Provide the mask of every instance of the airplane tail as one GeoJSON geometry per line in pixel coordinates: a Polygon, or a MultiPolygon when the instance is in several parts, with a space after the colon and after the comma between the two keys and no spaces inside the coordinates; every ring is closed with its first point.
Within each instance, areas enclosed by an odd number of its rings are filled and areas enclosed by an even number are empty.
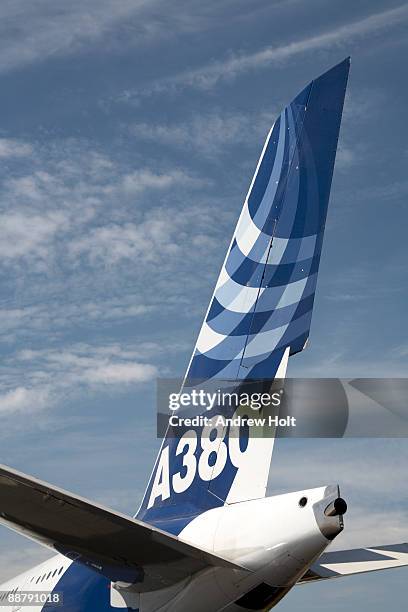
{"type": "MultiPolygon", "coordinates": [[[[346,59],[310,83],[281,113],[268,135],[252,181],[186,374],[186,383],[193,380],[210,381],[224,380],[235,381],[284,378],[288,357],[303,350],[309,335],[316,284],[334,164],[350,61],[346,59]]],[[[244,435],[233,438],[230,427],[193,427],[180,438],[168,434],[164,441],[137,518],[159,525],[166,530],[177,533],[195,516],[215,506],[265,496],[274,438],[244,440],[244,435]]]]}

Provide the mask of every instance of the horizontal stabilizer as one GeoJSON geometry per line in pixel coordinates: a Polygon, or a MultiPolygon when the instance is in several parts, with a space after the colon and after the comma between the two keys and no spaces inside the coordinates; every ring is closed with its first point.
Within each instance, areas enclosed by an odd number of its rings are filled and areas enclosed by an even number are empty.
{"type": "Polygon", "coordinates": [[[328,552],[321,555],[317,562],[313,564],[306,574],[302,577],[299,583],[303,583],[375,571],[394,568],[404,566],[408,566],[408,543],[380,546],[368,548],[328,552]]]}
{"type": "Polygon", "coordinates": [[[220,566],[243,570],[239,566],[203,550],[182,542],[173,536],[144,523],[98,505],[4,466],[0,466],[0,523],[74,560],[80,561],[113,580],[134,583],[139,591],[158,589],[175,583],[208,566],[220,566]]]}

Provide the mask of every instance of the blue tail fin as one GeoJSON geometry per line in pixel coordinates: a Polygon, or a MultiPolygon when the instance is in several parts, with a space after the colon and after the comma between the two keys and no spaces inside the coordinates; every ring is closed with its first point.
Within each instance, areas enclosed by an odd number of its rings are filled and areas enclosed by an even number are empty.
{"type": "MultiPolygon", "coordinates": [[[[308,85],[282,112],[269,133],[191,359],[186,378],[206,380],[215,379],[241,380],[246,379],[274,379],[280,366],[279,376],[284,376],[287,358],[303,349],[308,338],[338,137],[350,62],[346,59],[308,85]]],[[[239,467],[231,459],[229,430],[217,432],[217,440],[225,461],[222,471],[218,468],[203,479],[198,468],[203,451],[202,436],[210,434],[197,427],[194,437],[165,439],[138,515],[141,519],[159,524],[175,533],[194,516],[210,508],[227,503],[260,496],[265,491],[274,439],[261,440],[241,453],[239,467]]]]}

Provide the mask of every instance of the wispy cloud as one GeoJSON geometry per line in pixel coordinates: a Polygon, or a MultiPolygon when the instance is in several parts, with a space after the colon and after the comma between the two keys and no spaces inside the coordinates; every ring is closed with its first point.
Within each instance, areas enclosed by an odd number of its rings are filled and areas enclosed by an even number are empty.
{"type": "Polygon", "coordinates": [[[35,153],[29,164],[16,164],[3,173],[0,221],[3,229],[0,256],[3,278],[13,285],[13,296],[4,296],[0,309],[1,319],[0,338],[5,344],[0,381],[0,413],[6,417],[44,411],[58,405],[86,389],[91,395],[105,389],[118,395],[137,385],[151,381],[157,376],[163,344],[140,342],[137,350],[127,344],[77,344],[66,338],[78,337],[78,326],[84,329],[113,322],[125,325],[129,318],[145,316],[161,307],[164,295],[167,309],[174,307],[174,275],[169,273],[174,263],[184,258],[194,240],[207,239],[204,231],[197,231],[189,243],[188,232],[194,224],[199,227],[201,219],[208,220],[197,205],[189,205],[189,195],[207,187],[203,180],[177,168],[149,167],[146,162],[137,170],[124,160],[121,164],[81,141],[71,140],[51,143],[40,148],[22,141],[13,141],[14,149],[28,150],[30,146],[35,153]],[[160,295],[144,281],[153,273],[164,280],[160,295]],[[17,351],[10,348],[19,341],[36,349],[17,351]],[[184,215],[177,208],[181,193],[186,199],[184,215]]]}
{"type": "MultiPolygon", "coordinates": [[[[60,148],[52,146],[36,150],[36,156],[27,170],[26,166],[16,166],[10,176],[6,173],[2,185],[2,203],[0,207],[0,222],[3,230],[0,248],[0,265],[9,267],[13,262],[29,258],[29,267],[39,273],[52,268],[56,259],[65,257],[69,251],[71,258],[91,248],[86,245],[98,244],[93,250],[113,247],[111,261],[115,261],[128,252],[132,254],[143,253],[150,258],[158,242],[162,240],[162,251],[178,250],[177,240],[163,239],[166,233],[176,222],[179,230],[181,222],[168,210],[145,215],[138,208],[137,204],[154,193],[167,194],[175,190],[193,191],[208,186],[209,182],[178,168],[151,169],[145,165],[135,170],[120,165],[105,155],[93,150],[87,144],[74,140],[60,143],[60,148]],[[123,218],[146,216],[137,223],[125,224],[123,218]],[[101,216],[105,221],[105,226],[101,222],[101,216]]],[[[27,143],[14,141],[14,149],[29,147],[27,143]]]]}
{"type": "Polygon", "coordinates": [[[4,138],[0,138],[0,158],[17,157],[25,157],[31,155],[33,151],[33,147],[28,143],[20,141],[16,139],[4,138]]]}
{"type": "MultiPolygon", "coordinates": [[[[195,245],[203,245],[204,240],[208,249],[211,244],[212,240],[201,228],[194,236],[189,236],[189,228],[200,219],[203,215],[199,208],[194,205],[182,210],[176,210],[167,207],[153,209],[137,223],[108,224],[100,228],[94,228],[85,235],[71,241],[69,247],[69,254],[78,265],[82,258],[96,266],[115,265],[124,261],[138,262],[139,265],[160,264],[168,268],[169,264],[176,265],[179,260],[187,256],[196,257],[192,250],[195,245]]],[[[145,267],[145,273],[150,272],[150,267],[145,267]]]]}
{"type": "Polygon", "coordinates": [[[68,3],[56,3],[52,0],[37,0],[35,6],[26,0],[3,1],[0,8],[0,73],[23,68],[32,64],[80,53],[98,46],[99,53],[122,51],[124,47],[134,47],[174,37],[181,33],[191,33],[209,29],[230,7],[233,13],[231,20],[246,18],[249,9],[230,0],[223,3],[210,2],[204,4],[195,0],[181,0],[173,4],[173,11],[166,10],[167,4],[161,0],[72,0],[68,3]]]}
{"type": "Polygon", "coordinates": [[[408,355],[408,344],[402,344],[392,349],[391,352],[394,357],[401,358],[405,359],[408,355]]]}
{"type": "Polygon", "coordinates": [[[269,112],[245,113],[224,113],[215,111],[194,115],[179,123],[164,124],[146,123],[133,124],[130,129],[137,140],[142,140],[161,143],[167,146],[192,150],[199,154],[210,157],[216,155],[232,146],[236,146],[252,142],[261,135],[266,136],[274,116],[273,109],[269,112]]]}
{"type": "MultiPolygon", "coordinates": [[[[49,0],[40,0],[34,5],[24,0],[15,0],[11,2],[3,2],[0,9],[1,28],[0,61],[0,71],[3,72],[60,55],[75,52],[97,41],[119,22],[145,13],[147,8],[153,11],[157,3],[156,0],[148,2],[144,0],[122,0],[118,3],[113,0],[74,0],[66,4],[56,3],[49,0]]],[[[139,37],[147,36],[150,27],[157,21],[151,18],[146,24],[146,28],[140,27],[138,31],[139,37]]]]}
{"type": "Polygon", "coordinates": [[[47,388],[33,388],[17,387],[13,389],[0,394],[0,414],[4,415],[12,413],[13,414],[20,412],[34,412],[49,406],[49,392],[47,388]]]}
{"type": "Polygon", "coordinates": [[[274,64],[280,64],[302,54],[312,52],[320,49],[343,48],[350,43],[364,38],[379,31],[392,27],[406,21],[408,17],[408,9],[407,5],[402,5],[335,28],[320,34],[278,46],[269,46],[257,52],[245,54],[235,54],[224,60],[216,61],[193,70],[188,70],[171,77],[158,80],[140,91],[128,91],[123,95],[123,99],[163,92],[167,90],[175,91],[185,88],[208,89],[213,88],[220,80],[232,80],[247,72],[266,68],[274,64]]]}
{"type": "Polygon", "coordinates": [[[33,213],[28,210],[27,211],[11,212],[0,214],[0,224],[2,228],[2,239],[0,243],[0,255],[5,265],[8,260],[23,257],[29,255],[41,259],[45,259],[50,245],[56,237],[59,231],[63,230],[66,232],[69,226],[69,219],[63,212],[53,211],[42,215],[33,213]]]}
{"type": "Polygon", "coordinates": [[[336,158],[336,169],[346,170],[352,166],[358,160],[358,156],[355,147],[354,149],[348,146],[343,143],[340,143],[337,151],[336,158]]]}
{"type": "Polygon", "coordinates": [[[3,360],[3,369],[0,379],[0,412],[4,415],[22,412],[38,412],[51,407],[65,397],[78,393],[79,389],[87,388],[91,391],[105,387],[120,385],[123,392],[124,386],[153,381],[158,374],[158,367],[147,360],[158,352],[157,345],[141,343],[138,348],[115,345],[95,346],[84,344],[78,344],[57,349],[53,348],[41,349],[26,349],[3,360]],[[21,370],[24,370],[25,387],[19,384],[21,370]]]}
{"type": "Polygon", "coordinates": [[[149,169],[142,168],[124,176],[122,180],[122,186],[125,192],[132,194],[139,194],[149,189],[158,190],[160,191],[179,186],[188,187],[201,187],[205,182],[189,175],[185,172],[178,169],[172,170],[168,172],[158,173],[153,172],[149,169]]]}
{"type": "MultiPolygon", "coordinates": [[[[63,346],[84,333],[104,333],[114,337],[117,329],[135,324],[136,319],[142,319],[148,324],[138,329],[139,336],[149,336],[149,321],[154,313],[177,313],[184,306],[188,317],[196,310],[195,288],[202,285],[207,268],[211,267],[211,256],[217,250],[228,214],[221,202],[211,197],[212,183],[196,173],[144,158],[141,163],[116,152],[104,153],[84,140],[56,140],[40,146],[32,144],[34,153],[26,162],[8,161],[0,176],[2,240],[0,246],[0,271],[4,288],[0,309],[0,343],[7,354],[16,342],[23,342],[25,346],[43,347],[45,338],[53,345],[63,346]],[[201,276],[187,276],[192,266],[200,264],[201,276]],[[214,225],[213,220],[215,213],[219,223],[214,225]],[[202,253],[208,255],[203,264],[202,253]]],[[[55,383],[49,386],[49,378],[27,382],[26,362],[13,361],[15,380],[1,390],[4,411],[13,405],[24,409],[29,393],[38,407],[55,401],[55,383]]],[[[150,373],[143,367],[113,361],[107,370],[104,363],[95,364],[93,371],[87,374],[87,383],[102,385],[103,381],[134,380],[150,373]]],[[[24,141],[15,141],[22,146],[30,145],[24,141]]]]}
{"type": "MultiPolygon", "coordinates": [[[[18,308],[0,308],[0,341],[6,345],[10,345],[14,342],[23,339],[27,342],[31,342],[33,338],[40,337],[46,330],[48,335],[55,335],[59,336],[71,328],[85,325],[89,328],[97,330],[104,326],[118,322],[125,323],[129,320],[149,316],[158,311],[160,303],[152,300],[151,296],[144,296],[139,293],[127,292],[118,297],[98,296],[97,300],[89,300],[85,290],[78,291],[69,296],[53,296],[50,301],[47,284],[44,282],[43,294],[37,298],[38,303],[34,305],[29,302],[18,308]]],[[[26,288],[28,295],[33,288],[29,286],[26,288]]],[[[56,293],[63,289],[57,285],[56,293]]],[[[167,304],[169,310],[172,304],[167,304]]]]}

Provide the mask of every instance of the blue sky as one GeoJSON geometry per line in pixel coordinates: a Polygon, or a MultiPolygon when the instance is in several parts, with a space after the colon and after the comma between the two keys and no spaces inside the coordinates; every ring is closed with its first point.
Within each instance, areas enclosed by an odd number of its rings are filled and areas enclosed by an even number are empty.
{"type": "MultiPolygon", "coordinates": [[[[1,366],[0,377],[0,461],[128,513],[135,512],[159,444],[155,436],[155,380],[158,375],[182,377],[265,137],[276,114],[309,80],[350,54],[352,65],[337,159],[310,340],[308,350],[291,359],[289,375],[348,376],[406,376],[408,343],[406,331],[408,184],[406,176],[408,153],[405,127],[407,88],[403,71],[407,48],[408,6],[392,1],[255,0],[189,1],[86,0],[69,2],[12,0],[0,6],[0,184],[1,366]]],[[[337,548],[404,541],[408,538],[406,475],[408,448],[405,440],[280,442],[271,474],[271,492],[339,482],[351,505],[346,531],[337,548]]],[[[392,609],[402,610],[407,570],[300,588],[281,604],[280,609],[329,610],[383,610],[392,593],[392,609]]],[[[50,555],[47,551],[1,528],[0,579],[50,555]]]]}

